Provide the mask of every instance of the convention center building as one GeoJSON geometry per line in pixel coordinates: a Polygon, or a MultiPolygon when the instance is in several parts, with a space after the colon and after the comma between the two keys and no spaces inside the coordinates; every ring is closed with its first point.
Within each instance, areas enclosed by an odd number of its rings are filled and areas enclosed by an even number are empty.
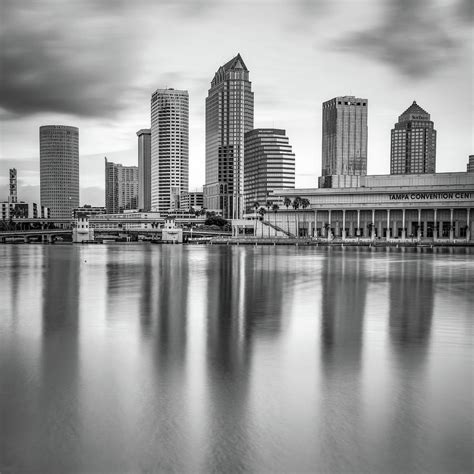
{"type": "Polygon", "coordinates": [[[457,241],[474,241],[474,172],[451,172],[449,173],[428,173],[420,174],[351,176],[349,183],[335,182],[331,186],[311,189],[279,189],[271,191],[269,199],[280,206],[275,212],[269,211],[264,219],[269,223],[299,237],[322,237],[346,239],[356,238],[397,239],[403,240],[418,239],[457,241]],[[298,204],[294,208],[295,198],[298,204]]]}

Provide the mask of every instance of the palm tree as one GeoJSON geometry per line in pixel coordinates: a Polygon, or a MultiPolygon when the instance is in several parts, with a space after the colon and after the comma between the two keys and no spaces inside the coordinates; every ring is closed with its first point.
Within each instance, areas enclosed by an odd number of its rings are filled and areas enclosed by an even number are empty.
{"type": "Polygon", "coordinates": [[[373,223],[369,223],[367,226],[371,240],[374,240],[375,235],[374,232],[374,225],[373,223]]]}
{"type": "Polygon", "coordinates": [[[293,209],[294,207],[295,212],[295,216],[296,234],[297,238],[299,238],[299,228],[297,215],[297,211],[298,209],[301,205],[301,201],[302,201],[301,197],[297,196],[294,200],[292,204],[293,209]]]}
{"type": "MultiPolygon", "coordinates": [[[[291,199],[287,197],[286,196],[283,203],[287,209],[287,211],[289,207],[292,203],[291,199]]],[[[289,217],[287,212],[287,227],[288,233],[290,233],[289,226],[289,217]]]]}
{"type": "Polygon", "coordinates": [[[279,205],[275,203],[272,205],[272,209],[274,213],[274,224],[276,227],[276,213],[277,213],[279,209],[279,205]]]}
{"type": "MultiPolygon", "coordinates": [[[[306,198],[302,198],[301,201],[301,206],[303,209],[304,211],[310,205],[310,201],[306,198]]],[[[306,225],[305,212],[303,215],[303,219],[305,231],[306,233],[306,225]]],[[[308,233],[308,238],[309,236],[309,231],[308,233]]]]}
{"type": "Polygon", "coordinates": [[[330,240],[331,234],[330,224],[329,223],[325,223],[324,226],[323,226],[326,232],[326,236],[329,243],[330,240]]]}
{"type": "MultiPolygon", "coordinates": [[[[266,211],[262,206],[258,211],[258,212],[262,218],[262,222],[263,220],[263,218],[266,212],[266,211]]],[[[262,223],[261,230],[261,235],[263,239],[263,221],[262,223]]]]}
{"type": "Polygon", "coordinates": [[[255,208],[254,217],[254,235],[256,238],[257,217],[256,219],[257,210],[260,206],[259,202],[258,201],[254,201],[253,206],[254,210],[255,208]]]}

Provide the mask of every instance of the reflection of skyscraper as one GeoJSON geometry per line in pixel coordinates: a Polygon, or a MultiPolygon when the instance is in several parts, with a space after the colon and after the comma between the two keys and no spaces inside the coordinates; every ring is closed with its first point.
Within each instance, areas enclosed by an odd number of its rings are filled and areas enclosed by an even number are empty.
{"type": "Polygon", "coordinates": [[[433,123],[430,119],[430,115],[414,101],[412,105],[400,115],[398,120],[391,132],[391,174],[430,173],[435,173],[436,165],[436,131],[433,123]]]}
{"type": "MultiPolygon", "coordinates": [[[[396,268],[392,268],[389,274],[390,290],[390,306],[389,323],[391,340],[398,346],[413,342],[417,342],[419,348],[427,342],[430,332],[434,301],[433,266],[425,264],[424,260],[402,260],[396,268]]],[[[404,350],[401,346],[399,350],[404,350]]]]}
{"type": "Polygon", "coordinates": [[[351,96],[342,96],[330,100],[323,103],[322,147],[322,173],[319,184],[320,187],[338,187],[353,186],[350,176],[363,176],[367,174],[367,108],[368,100],[351,96]]]}
{"type": "Polygon", "coordinates": [[[219,68],[212,81],[206,100],[206,184],[204,188],[204,206],[209,209],[222,209],[224,218],[237,218],[243,215],[244,196],[244,134],[253,128],[254,114],[254,99],[249,78],[249,72],[239,53],[238,55],[219,68]]]}
{"type": "Polygon", "coordinates": [[[138,209],[145,211],[149,211],[151,208],[151,129],[142,129],[137,132],[138,140],[138,181],[139,179],[138,188],[138,209]]]}
{"type": "Polygon", "coordinates": [[[59,125],[40,126],[40,183],[41,205],[50,208],[50,218],[72,218],[73,209],[79,207],[79,129],[75,127],[59,125]]]}
{"type": "Polygon", "coordinates": [[[165,212],[171,209],[179,209],[179,197],[181,193],[188,191],[189,185],[189,101],[188,92],[184,90],[166,89],[158,89],[153,94],[151,100],[151,206],[154,211],[165,212]]]}

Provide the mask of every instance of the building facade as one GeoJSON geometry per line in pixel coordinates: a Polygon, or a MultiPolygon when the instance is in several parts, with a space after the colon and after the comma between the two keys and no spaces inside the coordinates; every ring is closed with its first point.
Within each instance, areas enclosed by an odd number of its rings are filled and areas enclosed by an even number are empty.
{"type": "Polygon", "coordinates": [[[251,211],[255,202],[259,202],[263,207],[268,200],[270,192],[276,189],[295,188],[295,157],[285,131],[281,129],[255,129],[245,133],[244,170],[244,184],[245,208],[247,212],[251,211]]]}
{"type": "Polygon", "coordinates": [[[469,158],[467,166],[467,172],[470,173],[474,173],[474,155],[470,155],[469,158]]]}
{"type": "Polygon", "coordinates": [[[158,89],[153,94],[151,100],[151,210],[158,212],[164,212],[179,208],[179,198],[181,193],[188,191],[189,183],[189,99],[188,92],[184,90],[164,89],[158,89]]]}
{"type": "Polygon", "coordinates": [[[125,166],[108,161],[105,156],[105,205],[107,213],[114,213],[123,212],[124,210],[137,209],[138,201],[138,189],[139,185],[138,172],[138,167],[134,166],[125,166]]]}
{"type": "Polygon", "coordinates": [[[254,98],[249,79],[249,72],[239,53],[238,55],[219,68],[212,81],[206,100],[206,172],[204,192],[204,206],[209,209],[221,209],[224,218],[238,218],[243,215],[244,205],[244,134],[253,129],[254,117],[254,98]]]}
{"type": "Polygon", "coordinates": [[[195,210],[199,210],[203,208],[203,191],[188,191],[190,192],[185,192],[181,194],[180,201],[180,209],[185,210],[193,209],[195,210]]]}
{"type": "Polygon", "coordinates": [[[149,211],[151,208],[151,129],[142,129],[137,132],[138,142],[138,172],[139,176],[138,193],[138,209],[145,211],[149,211]]]}
{"type": "Polygon", "coordinates": [[[41,126],[39,131],[40,139],[40,195],[41,205],[50,209],[51,218],[71,218],[73,209],[79,206],[79,129],[75,127],[60,125],[41,126]]]}
{"type": "Polygon", "coordinates": [[[430,114],[423,109],[414,101],[412,105],[399,116],[398,120],[391,132],[391,153],[390,174],[408,174],[435,173],[436,169],[436,131],[433,123],[430,119],[430,114]]]}
{"type": "Polygon", "coordinates": [[[405,176],[377,175],[364,177],[363,184],[356,188],[312,189],[278,190],[274,191],[274,199],[283,200],[286,196],[292,200],[297,196],[308,199],[311,203],[308,209],[295,212],[291,209],[280,208],[274,223],[298,236],[338,238],[344,240],[352,238],[409,239],[420,239],[452,241],[458,239],[472,241],[474,237],[473,215],[474,209],[474,173],[452,173],[424,174],[405,176]]]}
{"type": "Polygon", "coordinates": [[[322,172],[319,181],[319,187],[341,187],[352,186],[351,176],[362,176],[367,174],[367,141],[368,136],[367,119],[368,103],[367,99],[357,98],[353,96],[340,96],[323,103],[322,120],[322,172]]]}

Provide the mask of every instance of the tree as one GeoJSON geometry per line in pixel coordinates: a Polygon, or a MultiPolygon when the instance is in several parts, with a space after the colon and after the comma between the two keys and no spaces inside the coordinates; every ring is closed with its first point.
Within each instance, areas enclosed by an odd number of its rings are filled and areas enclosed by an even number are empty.
{"type": "MultiPolygon", "coordinates": [[[[287,197],[286,196],[283,203],[287,210],[292,203],[291,199],[287,197]]],[[[290,233],[289,226],[289,216],[287,211],[287,226],[288,233],[290,233]]]]}
{"type": "Polygon", "coordinates": [[[265,213],[266,215],[266,211],[262,206],[258,211],[258,212],[261,217],[262,224],[261,227],[261,235],[263,239],[263,220],[265,213]]]}
{"type": "Polygon", "coordinates": [[[373,233],[374,229],[374,225],[373,223],[369,223],[367,226],[367,227],[369,231],[370,238],[373,240],[375,236],[374,231],[373,233]]]}
{"type": "MultiPolygon", "coordinates": [[[[302,206],[303,210],[306,210],[307,206],[308,208],[310,204],[310,201],[306,198],[302,198],[301,201],[301,208],[302,206]]],[[[305,212],[303,215],[303,219],[305,231],[306,233],[306,223],[305,212]]],[[[309,232],[308,235],[309,237],[309,232]]]]}
{"type": "Polygon", "coordinates": [[[299,236],[299,228],[297,215],[297,211],[301,205],[301,201],[302,201],[301,197],[297,196],[293,201],[292,206],[294,208],[295,212],[295,217],[296,233],[297,239],[299,236]]]}
{"type": "Polygon", "coordinates": [[[208,216],[205,222],[205,225],[210,226],[215,225],[219,227],[223,227],[227,225],[228,221],[222,217],[220,216],[215,215],[211,215],[209,216],[208,216]]]}
{"type": "Polygon", "coordinates": [[[276,227],[276,215],[279,209],[279,205],[275,203],[272,206],[272,210],[274,213],[274,224],[276,227]]]}
{"type": "Polygon", "coordinates": [[[253,205],[254,211],[255,209],[254,216],[254,235],[256,238],[256,236],[257,219],[256,216],[257,210],[260,206],[259,202],[258,201],[254,201],[253,205]]]}
{"type": "Polygon", "coordinates": [[[326,236],[328,241],[330,241],[331,236],[331,232],[330,225],[329,223],[325,223],[324,226],[323,226],[326,232],[326,236]]]}

